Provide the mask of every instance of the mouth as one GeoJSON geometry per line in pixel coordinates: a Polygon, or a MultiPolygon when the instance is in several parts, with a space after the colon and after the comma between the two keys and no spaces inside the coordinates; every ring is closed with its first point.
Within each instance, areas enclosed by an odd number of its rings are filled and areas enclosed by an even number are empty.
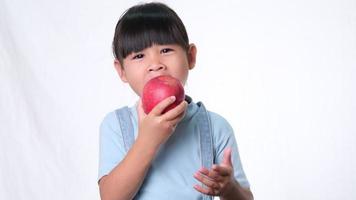
{"type": "MultiPolygon", "coordinates": [[[[157,77],[160,76],[170,76],[172,75],[166,74],[158,74],[154,75],[150,77],[149,77],[145,80],[145,84],[152,79],[157,77]]],[[[172,77],[173,77],[174,76],[172,76],[172,77]]]]}

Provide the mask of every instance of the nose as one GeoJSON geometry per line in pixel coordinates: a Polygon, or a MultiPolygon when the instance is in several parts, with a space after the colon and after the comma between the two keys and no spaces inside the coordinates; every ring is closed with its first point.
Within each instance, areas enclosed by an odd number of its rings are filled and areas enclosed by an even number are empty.
{"type": "Polygon", "coordinates": [[[166,69],[166,67],[161,61],[159,57],[159,55],[152,55],[150,61],[149,66],[148,68],[149,72],[155,72],[160,71],[166,69]]]}
{"type": "Polygon", "coordinates": [[[152,72],[160,71],[165,69],[165,66],[162,64],[158,63],[156,64],[151,64],[149,67],[149,71],[152,72]]]}

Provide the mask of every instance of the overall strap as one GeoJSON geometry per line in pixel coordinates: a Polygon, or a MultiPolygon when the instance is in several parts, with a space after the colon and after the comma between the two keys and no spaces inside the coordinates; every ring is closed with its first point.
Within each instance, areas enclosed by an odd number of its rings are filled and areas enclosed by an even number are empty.
{"type": "Polygon", "coordinates": [[[134,142],[134,131],[132,122],[130,118],[130,112],[128,107],[126,106],[119,109],[115,110],[116,116],[118,120],[121,129],[124,145],[124,149],[125,147],[126,152],[128,152],[134,142]]]}
{"type": "MultiPolygon", "coordinates": [[[[214,158],[213,139],[212,130],[210,118],[208,113],[205,107],[202,102],[198,102],[199,110],[197,118],[199,131],[200,145],[201,158],[202,166],[209,169],[211,168],[214,162],[214,158]]],[[[213,196],[203,195],[203,200],[209,200],[213,199],[213,196]]]]}

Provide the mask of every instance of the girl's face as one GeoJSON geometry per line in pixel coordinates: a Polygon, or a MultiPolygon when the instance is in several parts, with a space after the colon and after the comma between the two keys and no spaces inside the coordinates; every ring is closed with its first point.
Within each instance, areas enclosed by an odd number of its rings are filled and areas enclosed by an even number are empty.
{"type": "Polygon", "coordinates": [[[123,65],[122,67],[118,60],[115,60],[115,67],[122,81],[128,83],[137,95],[141,96],[143,88],[146,82],[155,77],[161,75],[168,75],[172,76],[181,81],[184,86],[188,76],[188,71],[194,67],[196,59],[196,54],[197,50],[194,44],[190,44],[188,52],[185,51],[181,46],[173,44],[174,45],[157,45],[155,44],[150,47],[138,52],[134,52],[128,55],[123,61],[123,65]]]}

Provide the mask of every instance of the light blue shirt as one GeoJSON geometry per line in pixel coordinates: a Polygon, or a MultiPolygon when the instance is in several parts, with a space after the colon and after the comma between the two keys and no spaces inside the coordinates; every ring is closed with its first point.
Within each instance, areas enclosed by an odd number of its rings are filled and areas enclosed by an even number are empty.
{"type": "MultiPolygon", "coordinates": [[[[150,168],[140,189],[135,198],[135,199],[146,200],[169,199],[175,200],[188,199],[201,199],[201,194],[192,187],[199,183],[192,175],[202,167],[201,163],[199,145],[199,134],[194,116],[197,112],[199,107],[196,103],[191,102],[188,106],[185,116],[176,128],[175,132],[171,136],[161,147],[152,163],[150,168]]],[[[109,174],[112,169],[125,157],[126,153],[123,142],[121,131],[114,111],[107,114],[101,124],[100,129],[99,175],[98,180],[105,175],[109,174]]],[[[224,149],[228,147],[232,147],[232,162],[234,169],[234,174],[235,178],[242,187],[249,188],[249,183],[243,170],[238,151],[237,145],[232,128],[224,118],[217,114],[209,111],[212,125],[213,141],[216,163],[221,163],[223,157],[224,149]]],[[[137,138],[138,127],[136,107],[130,107],[131,118],[134,128],[135,138],[137,138]]]]}

